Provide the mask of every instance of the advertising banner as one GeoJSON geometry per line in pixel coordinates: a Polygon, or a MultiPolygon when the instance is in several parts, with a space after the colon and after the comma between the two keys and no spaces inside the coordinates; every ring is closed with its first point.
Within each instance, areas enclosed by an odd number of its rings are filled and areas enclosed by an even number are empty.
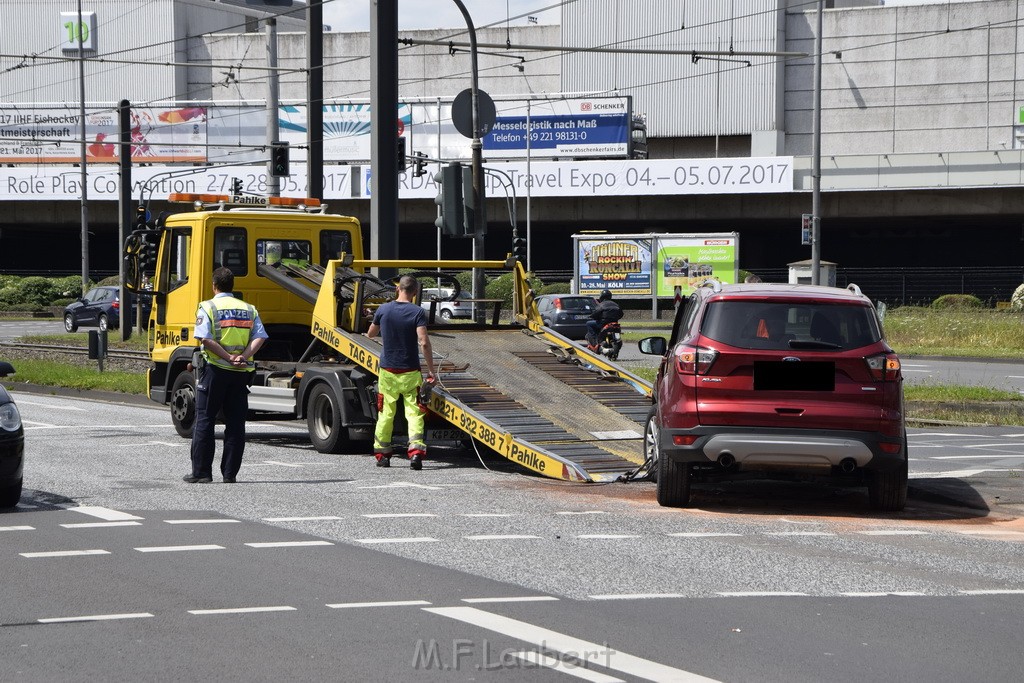
{"type": "MultiPolygon", "coordinates": [[[[38,108],[6,107],[0,104],[0,163],[47,163],[58,164],[79,163],[81,154],[81,115],[77,106],[38,108]]],[[[132,158],[147,162],[206,162],[206,107],[189,107],[170,109],[141,107],[131,109],[132,158]]],[[[116,162],[118,157],[118,114],[115,109],[86,109],[86,160],[98,162],[116,162]]]]}
{"type": "MultiPolygon", "coordinates": [[[[369,104],[331,104],[323,106],[323,152],[325,161],[369,161],[371,157],[371,110],[369,104]]],[[[279,121],[280,139],[294,146],[307,144],[308,119],[306,106],[288,105],[279,108],[279,121]]],[[[402,135],[413,125],[411,105],[399,103],[396,119],[396,135],[402,135]]]]}
{"type": "Polygon", "coordinates": [[[723,283],[734,283],[737,271],[738,253],[738,236],[734,233],[679,236],[657,236],[656,292],[659,297],[687,296],[697,286],[710,279],[715,279],[723,283]]]}
{"type": "Polygon", "coordinates": [[[489,158],[525,158],[527,154],[540,156],[605,157],[628,157],[631,128],[630,99],[624,98],[576,99],[534,103],[512,107],[509,103],[495,103],[498,108],[497,120],[490,133],[483,138],[483,148],[489,158]]]}
{"type": "Polygon", "coordinates": [[[648,238],[618,237],[584,238],[576,236],[577,280],[575,289],[577,293],[595,295],[606,289],[611,290],[616,295],[635,296],[650,295],[652,291],[652,240],[648,238]]]}

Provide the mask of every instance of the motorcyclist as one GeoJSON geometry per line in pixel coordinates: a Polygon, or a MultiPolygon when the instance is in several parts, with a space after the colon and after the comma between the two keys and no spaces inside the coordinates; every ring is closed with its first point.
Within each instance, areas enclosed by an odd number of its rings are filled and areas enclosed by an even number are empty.
{"type": "Polygon", "coordinates": [[[600,332],[606,324],[620,320],[623,315],[621,307],[612,300],[612,293],[606,289],[599,295],[597,307],[591,315],[591,319],[587,321],[587,341],[592,348],[597,346],[600,332]]]}

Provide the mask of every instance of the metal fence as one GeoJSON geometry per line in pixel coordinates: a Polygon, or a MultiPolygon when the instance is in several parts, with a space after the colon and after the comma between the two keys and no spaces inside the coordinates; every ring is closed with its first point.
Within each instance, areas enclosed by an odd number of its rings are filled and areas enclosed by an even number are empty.
{"type": "MultiPolygon", "coordinates": [[[[836,284],[842,288],[853,282],[874,301],[884,301],[888,306],[911,305],[927,305],[944,294],[968,294],[976,296],[990,306],[1009,301],[1013,293],[1024,281],[1024,266],[1016,267],[914,267],[892,268],[836,268],[836,284]]],[[[789,274],[788,268],[767,268],[755,270],[764,282],[788,282],[789,274]]],[[[569,282],[573,272],[550,270],[535,273],[546,284],[552,282],[569,282]]]]}

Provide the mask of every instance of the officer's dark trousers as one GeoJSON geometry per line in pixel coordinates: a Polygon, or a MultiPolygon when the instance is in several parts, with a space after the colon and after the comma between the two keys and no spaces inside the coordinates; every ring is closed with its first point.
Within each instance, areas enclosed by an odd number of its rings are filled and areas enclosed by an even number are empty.
{"type": "Polygon", "coordinates": [[[196,413],[191,452],[193,477],[211,477],[215,450],[215,424],[218,414],[223,410],[225,425],[223,452],[221,462],[221,474],[227,478],[234,478],[240,469],[245,443],[245,420],[248,407],[248,372],[232,371],[206,364],[196,388],[196,413]]]}

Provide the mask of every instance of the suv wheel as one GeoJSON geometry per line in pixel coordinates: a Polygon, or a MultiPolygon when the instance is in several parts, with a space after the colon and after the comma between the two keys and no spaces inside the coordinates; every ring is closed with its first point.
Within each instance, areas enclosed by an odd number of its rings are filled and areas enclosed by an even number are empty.
{"type": "Polygon", "coordinates": [[[872,508],[879,511],[890,512],[898,512],[904,509],[907,497],[908,477],[908,461],[906,443],[905,439],[904,446],[905,457],[902,464],[897,470],[882,472],[871,472],[868,483],[869,499],[872,508]]]}
{"type": "Polygon", "coordinates": [[[442,309],[439,313],[440,318],[446,322],[451,320],[453,316],[451,310],[447,309],[442,309]]]}
{"type": "Polygon", "coordinates": [[[77,331],[78,327],[74,317],[71,313],[67,313],[64,317],[64,325],[65,329],[68,333],[72,333],[77,331]]]}
{"type": "MultiPolygon", "coordinates": [[[[691,465],[687,463],[680,463],[674,462],[660,453],[660,439],[655,438],[654,442],[657,453],[655,470],[657,474],[656,497],[659,504],[665,507],[684,507],[689,504],[691,495],[691,465]]],[[[657,432],[656,423],[650,422],[654,427],[657,432]]]]}
{"type": "Polygon", "coordinates": [[[650,410],[646,421],[644,433],[644,450],[643,452],[650,477],[653,481],[657,481],[657,471],[659,456],[658,429],[655,419],[657,408],[655,407],[650,410]]]}
{"type": "Polygon", "coordinates": [[[109,328],[109,323],[108,318],[106,314],[100,314],[98,321],[98,327],[100,331],[107,331],[109,328]]]}

